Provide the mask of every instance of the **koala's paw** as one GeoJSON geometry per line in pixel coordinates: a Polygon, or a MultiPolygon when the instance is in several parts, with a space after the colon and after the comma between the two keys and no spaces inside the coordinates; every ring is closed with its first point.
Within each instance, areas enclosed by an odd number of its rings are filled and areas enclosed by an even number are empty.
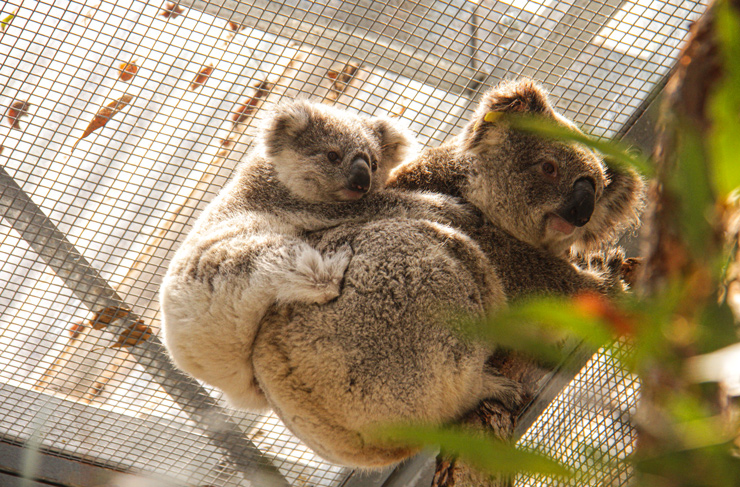
{"type": "Polygon", "coordinates": [[[306,244],[297,250],[295,258],[295,266],[287,272],[284,278],[285,282],[278,290],[278,299],[284,302],[301,302],[323,304],[339,296],[344,275],[351,256],[351,249],[347,246],[343,246],[335,252],[323,254],[306,244]]]}
{"type": "Polygon", "coordinates": [[[578,256],[577,260],[579,266],[593,275],[599,282],[599,290],[607,294],[611,294],[623,292],[627,289],[627,284],[624,279],[625,275],[625,262],[629,261],[625,257],[623,249],[619,248],[614,248],[608,250],[595,252],[584,255],[578,256]]]}

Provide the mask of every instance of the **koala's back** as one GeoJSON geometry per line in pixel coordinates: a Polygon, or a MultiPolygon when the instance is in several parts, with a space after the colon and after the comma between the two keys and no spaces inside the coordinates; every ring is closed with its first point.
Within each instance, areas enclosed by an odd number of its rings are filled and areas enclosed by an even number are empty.
{"type": "Polygon", "coordinates": [[[342,464],[367,466],[383,466],[408,456],[408,449],[380,446],[371,437],[374,427],[396,421],[440,422],[453,419],[481,397],[483,369],[489,350],[464,339],[455,327],[452,310],[456,313],[481,314],[487,307],[504,302],[500,282],[474,243],[451,228],[423,221],[390,219],[361,225],[347,225],[323,234],[320,250],[329,250],[344,243],[351,244],[354,255],[346,272],[342,293],[336,300],[323,306],[297,305],[263,321],[254,352],[255,375],[266,396],[286,425],[320,455],[342,464]]]}

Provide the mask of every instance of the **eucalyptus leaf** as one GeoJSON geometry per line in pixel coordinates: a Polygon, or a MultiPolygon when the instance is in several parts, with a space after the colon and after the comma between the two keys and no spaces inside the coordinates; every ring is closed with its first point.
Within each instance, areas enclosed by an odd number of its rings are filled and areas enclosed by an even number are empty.
{"type": "Polygon", "coordinates": [[[571,477],[574,473],[561,464],[536,452],[522,450],[508,444],[462,429],[428,427],[422,426],[398,426],[391,428],[383,429],[381,434],[391,440],[419,446],[433,445],[438,446],[446,453],[458,456],[477,468],[490,473],[506,474],[527,473],[566,477],[571,477]]]}
{"type": "Polygon", "coordinates": [[[626,168],[633,168],[648,177],[654,175],[654,168],[652,162],[640,155],[631,153],[626,146],[614,141],[601,140],[578,131],[570,129],[549,119],[524,115],[505,114],[502,119],[514,129],[533,133],[548,138],[579,143],[599,152],[608,159],[615,169],[626,168]]]}

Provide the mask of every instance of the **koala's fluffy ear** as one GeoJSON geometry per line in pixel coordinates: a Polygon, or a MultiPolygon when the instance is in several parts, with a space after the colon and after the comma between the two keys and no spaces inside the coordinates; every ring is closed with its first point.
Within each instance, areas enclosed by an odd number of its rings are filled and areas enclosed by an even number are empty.
{"type": "Polygon", "coordinates": [[[470,123],[465,128],[463,134],[464,145],[467,150],[474,152],[480,152],[490,145],[498,143],[503,137],[505,128],[497,120],[497,114],[531,114],[553,118],[560,121],[547,98],[547,92],[538,84],[532,80],[524,78],[518,80],[502,82],[483,96],[470,123]]]}
{"type": "Polygon", "coordinates": [[[313,116],[316,109],[308,102],[302,100],[298,100],[293,102],[281,104],[274,108],[272,113],[265,125],[263,136],[268,152],[268,156],[276,156],[282,150],[286,143],[290,141],[299,135],[309,127],[313,116]]]}
{"type": "Polygon", "coordinates": [[[416,146],[416,142],[410,131],[402,127],[397,123],[389,119],[380,117],[382,118],[373,118],[370,122],[373,132],[380,142],[383,160],[381,164],[388,170],[392,169],[399,164],[413,152],[416,146]]]}
{"type": "Polygon", "coordinates": [[[626,231],[636,228],[640,222],[640,217],[645,205],[645,196],[646,186],[644,180],[632,169],[615,165],[607,159],[605,163],[606,169],[605,174],[607,181],[603,194],[597,203],[588,225],[584,226],[585,231],[582,236],[573,246],[574,250],[582,252],[597,249],[606,244],[612,243],[626,231]]]}
{"type": "Polygon", "coordinates": [[[484,115],[489,112],[509,112],[514,113],[518,112],[537,113],[545,115],[552,115],[554,112],[552,107],[547,98],[547,92],[538,84],[532,80],[526,78],[512,81],[504,81],[484,95],[477,112],[484,115]]]}

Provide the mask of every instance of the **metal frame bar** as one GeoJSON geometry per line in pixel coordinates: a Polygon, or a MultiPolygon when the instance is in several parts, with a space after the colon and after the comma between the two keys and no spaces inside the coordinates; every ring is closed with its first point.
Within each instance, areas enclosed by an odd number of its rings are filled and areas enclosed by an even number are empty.
{"type": "MultiPolygon", "coordinates": [[[[174,367],[168,358],[164,346],[155,335],[147,340],[127,349],[139,364],[149,371],[156,371],[153,376],[162,387],[204,431],[214,444],[224,449],[237,470],[256,485],[285,486],[289,485],[281,474],[244,434],[240,428],[197,381],[174,367]]],[[[65,283],[82,303],[92,311],[109,307],[130,309],[111,286],[67,239],[6,171],[0,165],[0,215],[14,228],[39,256],[65,283]]],[[[129,313],[125,318],[108,324],[108,331],[117,334],[125,332],[127,327],[140,319],[133,313],[129,313]]]]}
{"type": "Polygon", "coordinates": [[[34,470],[32,479],[23,478],[23,466],[29,453],[27,448],[9,443],[0,441],[0,458],[2,462],[0,466],[0,485],[21,485],[23,480],[30,482],[35,486],[102,485],[107,485],[114,482],[119,483],[127,482],[134,486],[139,477],[110,469],[111,468],[97,466],[51,455],[43,451],[33,452],[44,460],[38,463],[34,470]]]}

